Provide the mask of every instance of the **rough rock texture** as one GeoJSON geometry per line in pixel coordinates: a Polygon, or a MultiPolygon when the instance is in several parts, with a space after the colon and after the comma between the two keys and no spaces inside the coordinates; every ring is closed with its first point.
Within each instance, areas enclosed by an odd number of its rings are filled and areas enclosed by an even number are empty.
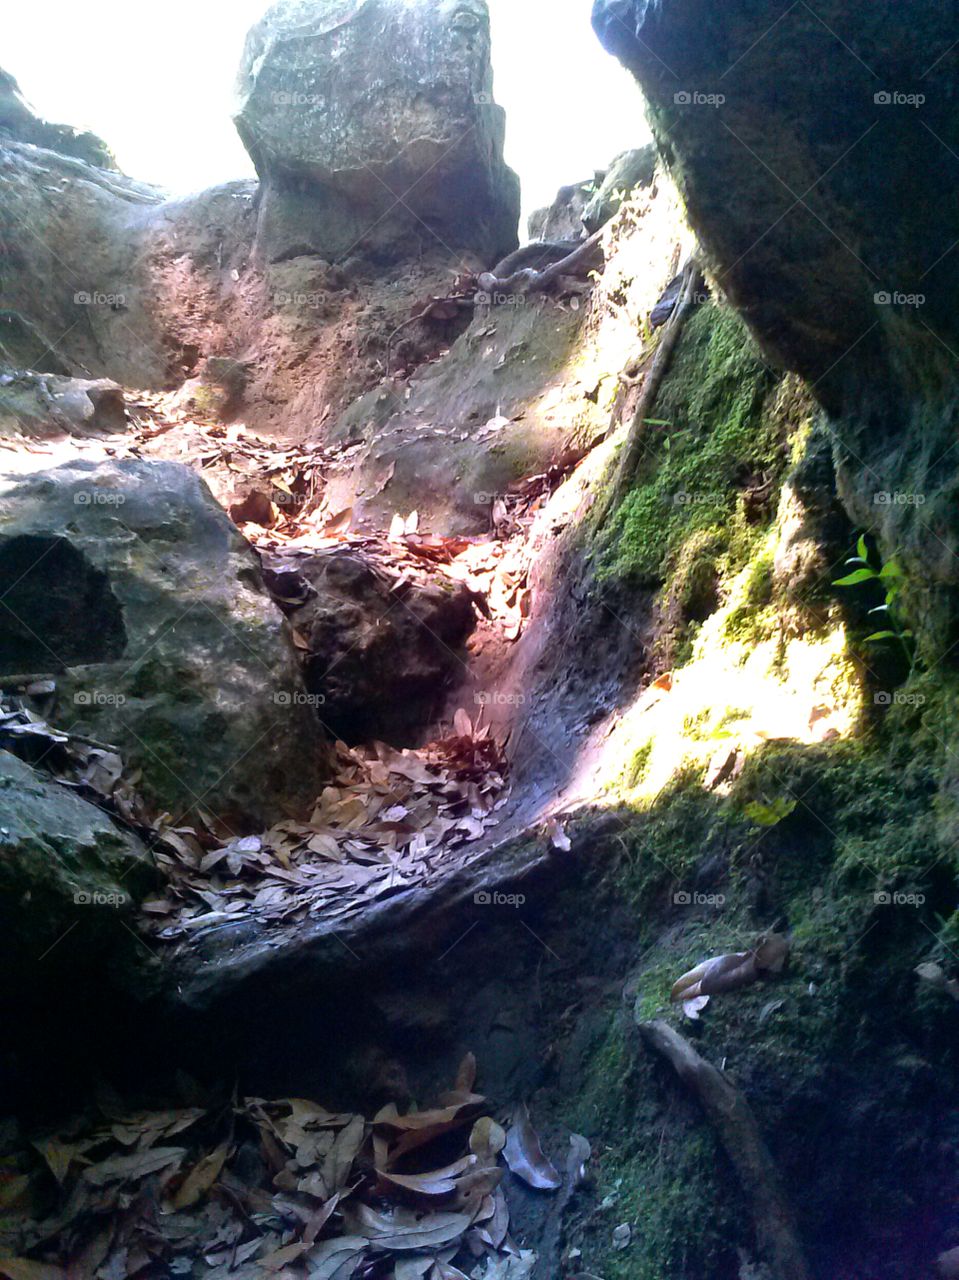
{"type": "Polygon", "coordinates": [[[410,241],[437,239],[443,246],[473,250],[492,260],[516,247],[520,183],[503,161],[505,114],[492,100],[489,17],[485,0],[280,0],[249,33],[238,83],[237,127],[264,184],[259,205],[259,245],[271,262],[307,252],[338,260],[364,248],[381,255],[407,257],[410,241]]]}
{"type": "Polygon", "coordinates": [[[562,187],[551,205],[547,205],[531,214],[528,221],[529,241],[549,241],[578,240],[584,238],[583,214],[603,176],[600,170],[595,179],[562,187]]]}
{"type": "Polygon", "coordinates": [[[912,614],[932,660],[951,648],[959,635],[959,526],[956,503],[955,433],[958,257],[953,211],[959,186],[959,122],[955,86],[959,49],[933,0],[911,6],[906,20],[900,7],[887,2],[855,9],[834,0],[815,9],[800,4],[777,15],[749,0],[596,0],[593,22],[604,44],[636,74],[649,101],[654,132],[686,199],[688,212],[722,287],[744,315],[769,356],[806,377],[832,418],[840,493],[855,523],[877,531],[884,555],[899,553],[907,569],[912,614]],[[916,199],[916,175],[921,174],[930,198],[916,199]]]}
{"type": "Polygon", "coordinates": [[[68,126],[48,123],[36,116],[23,99],[19,86],[13,76],[0,69],[0,134],[19,141],[50,149],[107,169],[117,169],[116,163],[107,145],[93,133],[74,129],[68,126]]]}
{"type": "Polygon", "coordinates": [[[341,552],[299,560],[266,579],[308,649],[303,652],[305,680],[310,693],[319,699],[318,714],[325,725],[349,744],[377,739],[401,746],[415,745],[440,712],[451,684],[462,679],[465,665],[461,649],[476,623],[470,592],[463,585],[438,581],[422,586],[409,583],[398,592],[360,552],[341,552]],[[289,601],[303,597],[303,604],[291,605],[289,601]]]}
{"type": "Polygon", "coordinates": [[[121,387],[108,379],[89,380],[26,372],[0,373],[0,437],[30,437],[67,434],[82,437],[122,431],[126,424],[125,398],[121,387]]]}
{"type": "Polygon", "coordinates": [[[76,463],[0,482],[0,579],[7,585],[0,605],[5,620],[0,635],[0,672],[57,672],[62,699],[57,721],[118,746],[127,762],[144,768],[144,793],[177,817],[200,805],[227,822],[268,819],[286,808],[302,808],[315,796],[321,776],[320,730],[306,702],[286,626],[265,590],[254,554],[193,472],[175,463],[76,463]]]}
{"type": "Polygon", "coordinates": [[[97,967],[101,976],[117,963],[131,968],[131,956],[140,946],[124,926],[132,924],[135,899],[152,880],[150,857],[140,839],[122,830],[99,809],[4,750],[0,753],[0,1006],[29,990],[50,986],[79,964],[85,973],[97,967]]]}
{"type": "Polygon", "coordinates": [[[573,298],[516,294],[497,295],[495,306],[478,308],[468,329],[453,344],[445,358],[416,371],[408,380],[389,379],[356,401],[328,427],[330,439],[365,445],[348,475],[331,476],[327,492],[330,510],[354,507],[354,526],[388,527],[392,514],[419,511],[423,528],[435,533],[480,534],[489,531],[492,503],[531,475],[544,473],[574,450],[582,450],[607,435],[611,411],[624,392],[618,375],[637,352],[637,331],[647,318],[690,238],[672,185],[660,169],[658,180],[622,208],[603,236],[607,266],[595,288],[573,298]]]}
{"type": "Polygon", "coordinates": [[[648,188],[653,181],[658,161],[658,153],[654,143],[645,147],[624,152],[614,159],[608,171],[582,212],[582,221],[589,233],[593,233],[615,216],[623,202],[637,188],[648,188]]]}

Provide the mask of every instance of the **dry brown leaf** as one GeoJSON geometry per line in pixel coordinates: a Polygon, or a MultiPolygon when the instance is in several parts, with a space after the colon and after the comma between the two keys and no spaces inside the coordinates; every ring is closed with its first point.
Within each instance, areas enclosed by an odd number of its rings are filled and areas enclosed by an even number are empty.
{"type": "Polygon", "coordinates": [[[214,1150],[202,1159],[191,1169],[177,1189],[167,1199],[164,1204],[165,1211],[172,1212],[191,1207],[200,1201],[209,1191],[219,1177],[231,1148],[231,1141],[227,1140],[218,1145],[214,1150]]]}

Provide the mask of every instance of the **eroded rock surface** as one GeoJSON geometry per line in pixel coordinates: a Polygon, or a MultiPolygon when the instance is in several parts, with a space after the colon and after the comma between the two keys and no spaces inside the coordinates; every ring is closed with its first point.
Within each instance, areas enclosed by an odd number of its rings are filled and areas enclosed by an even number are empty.
{"type": "Polygon", "coordinates": [[[0,482],[0,578],[4,583],[0,672],[55,672],[62,697],[56,721],[118,746],[126,762],[144,769],[143,791],[155,804],[182,818],[200,805],[227,822],[258,820],[307,805],[318,791],[322,753],[319,728],[307,704],[287,628],[265,590],[255,555],[193,471],[173,463],[78,462],[0,482]]]}
{"type": "Polygon", "coordinates": [[[463,679],[465,665],[462,649],[476,622],[471,593],[464,585],[441,579],[429,584],[404,583],[399,587],[360,552],[341,552],[282,563],[267,574],[267,582],[306,647],[303,652],[305,682],[316,700],[321,721],[348,744],[378,739],[397,745],[414,745],[438,715],[451,685],[463,679]]]}
{"type": "Polygon", "coordinates": [[[492,100],[489,17],[485,0],[415,0],[411,3],[374,0],[280,0],[249,33],[238,83],[237,127],[264,184],[259,215],[259,244],[270,261],[308,252],[339,259],[364,248],[392,257],[408,255],[410,240],[434,239],[456,249],[472,249],[492,260],[516,247],[520,183],[503,161],[505,114],[492,100]]]}
{"type": "Polygon", "coordinates": [[[0,755],[0,1007],[12,999],[23,1000],[28,992],[50,989],[70,974],[75,982],[80,971],[123,978],[116,966],[133,977],[141,948],[133,933],[136,899],[152,880],[150,857],[143,843],[130,832],[124,831],[98,808],[4,750],[0,755]]]}
{"type": "Polygon", "coordinates": [[[955,299],[959,277],[953,210],[959,185],[959,117],[954,104],[959,47],[932,0],[911,6],[907,23],[893,3],[851,8],[836,0],[813,9],[803,4],[777,15],[748,1],[596,0],[593,24],[607,48],[635,73],[651,105],[650,120],[718,279],[771,358],[805,376],[833,419],[839,489],[855,525],[876,530],[886,556],[899,553],[910,571],[912,606],[933,659],[952,648],[959,632],[959,531],[955,501],[955,352],[959,338],[955,299]],[[916,174],[933,197],[917,199],[916,174]]]}

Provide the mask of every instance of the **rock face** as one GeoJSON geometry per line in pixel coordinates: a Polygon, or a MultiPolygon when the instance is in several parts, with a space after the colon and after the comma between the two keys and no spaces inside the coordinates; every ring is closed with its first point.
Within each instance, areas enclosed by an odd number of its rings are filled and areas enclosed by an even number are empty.
{"type": "Polygon", "coordinates": [[[139,945],[124,925],[131,925],[135,900],[152,880],[150,856],[140,840],[119,828],[100,810],[4,750],[0,753],[0,1007],[12,998],[23,999],[26,992],[50,988],[80,966],[85,974],[97,969],[100,980],[118,964],[130,973],[139,945]]]}
{"type": "Polygon", "coordinates": [[[377,739],[399,746],[417,745],[424,729],[438,716],[450,686],[462,678],[465,662],[460,650],[476,624],[470,591],[455,583],[406,584],[399,592],[358,552],[316,556],[267,575],[268,583],[308,648],[304,653],[304,675],[309,692],[319,700],[318,712],[324,724],[349,744],[377,739]]]}
{"type": "Polygon", "coordinates": [[[374,256],[408,256],[410,239],[435,239],[445,246],[473,250],[491,261],[517,247],[519,181],[503,160],[505,113],[492,100],[489,15],[483,0],[279,0],[249,33],[238,82],[237,128],[261,178],[258,244],[271,262],[307,252],[338,260],[365,248],[374,256]]]}
{"type": "Polygon", "coordinates": [[[50,149],[107,169],[117,169],[116,163],[108,147],[100,138],[88,131],[80,131],[64,125],[51,124],[37,117],[23,99],[19,86],[13,76],[0,69],[0,134],[19,141],[50,149]]]}
{"type": "Polygon", "coordinates": [[[582,213],[582,221],[588,232],[592,234],[615,216],[623,202],[637,188],[647,188],[652,184],[658,161],[658,153],[654,144],[645,147],[626,151],[617,156],[582,213]]]}
{"type": "Polygon", "coordinates": [[[83,437],[122,431],[126,424],[126,408],[122,387],[108,379],[89,380],[26,372],[0,373],[0,437],[28,437],[65,434],[83,437]]]}
{"type": "Polygon", "coordinates": [[[830,0],[815,11],[801,4],[773,22],[768,8],[743,0],[595,0],[594,25],[606,47],[636,74],[649,102],[653,131],[686,199],[688,213],[720,282],[772,359],[804,375],[832,418],[840,493],[854,523],[877,532],[884,555],[899,553],[910,577],[911,610],[933,661],[959,638],[959,525],[955,500],[956,365],[959,317],[955,304],[959,275],[954,209],[959,188],[959,122],[954,91],[959,52],[934,0],[912,4],[907,20],[890,0],[861,9],[830,0]],[[917,173],[934,198],[916,198],[917,173]]]}
{"type": "Polygon", "coordinates": [[[45,472],[0,480],[0,578],[6,585],[0,634],[0,673],[56,672],[62,699],[55,720],[119,747],[126,763],[143,767],[145,795],[177,818],[199,805],[229,823],[267,820],[286,809],[303,809],[317,792],[321,759],[320,731],[302,687],[286,626],[265,590],[253,552],[193,472],[174,463],[76,462],[45,472]]]}

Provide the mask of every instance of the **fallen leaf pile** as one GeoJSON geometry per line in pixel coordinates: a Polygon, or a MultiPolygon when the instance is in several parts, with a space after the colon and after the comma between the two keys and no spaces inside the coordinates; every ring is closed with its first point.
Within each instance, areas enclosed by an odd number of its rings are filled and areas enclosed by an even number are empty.
{"type": "Polygon", "coordinates": [[[59,782],[102,807],[106,807],[128,823],[142,825],[145,821],[145,807],[136,790],[139,775],[125,773],[123,762],[117,748],[52,726],[32,708],[56,697],[56,683],[52,675],[19,679],[5,676],[0,694],[0,747],[28,763],[43,768],[59,782]]]}
{"type": "Polygon", "coordinates": [[[766,933],[752,950],[715,957],[705,961],[681,976],[671,988],[671,1000],[683,1002],[684,1012],[695,1020],[708,1003],[710,996],[723,994],[744,988],[757,982],[763,974],[777,974],[782,971],[789,953],[789,943],[785,937],[776,933],[766,933]]]}
{"type": "Polygon", "coordinates": [[[309,823],[283,821],[262,835],[211,843],[210,834],[194,828],[160,829],[157,862],[169,882],[163,893],[145,901],[142,908],[155,923],[162,939],[176,938],[202,928],[237,922],[242,919],[301,921],[311,914],[334,920],[353,915],[371,901],[394,894],[426,879],[441,863],[447,851],[483,837],[508,799],[504,763],[487,727],[475,727],[464,711],[456,715],[453,735],[420,750],[396,750],[382,743],[354,750],[338,742],[336,779],[321,792],[309,823]]]}
{"type": "MultiPolygon", "coordinates": [[[[475,1092],[475,1058],[465,1056],[453,1087],[432,1109],[402,1113],[391,1103],[372,1117],[334,1112],[301,1097],[271,1101],[255,1098],[220,1105],[184,1077],[182,1094],[189,1104],[168,1109],[130,1111],[112,1094],[101,1095],[96,1108],[52,1134],[26,1143],[11,1120],[0,1129],[0,1275],[13,1280],[104,1280],[182,1276],[250,1280],[347,1280],[525,1280],[536,1256],[519,1248],[510,1236],[510,1214],[501,1184],[506,1172],[500,1156],[533,1186],[555,1191],[562,1181],[545,1158],[524,1106],[508,1133],[490,1114],[486,1099],[475,1092]]],[[[574,1134],[577,1151],[589,1158],[588,1143],[574,1134]]]]}

